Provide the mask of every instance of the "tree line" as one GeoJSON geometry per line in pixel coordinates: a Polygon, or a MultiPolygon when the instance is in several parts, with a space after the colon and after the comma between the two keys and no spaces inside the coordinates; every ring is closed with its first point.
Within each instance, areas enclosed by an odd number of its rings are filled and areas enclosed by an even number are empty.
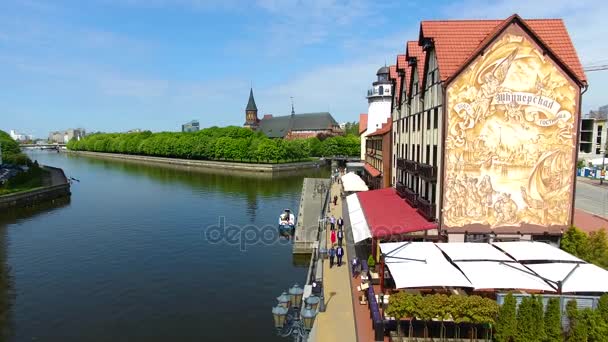
{"type": "Polygon", "coordinates": [[[6,164],[21,165],[27,165],[30,161],[28,157],[22,152],[18,143],[14,140],[13,140],[9,134],[1,130],[0,131],[0,144],[2,152],[2,162],[6,164]]]}
{"type": "MultiPolygon", "coordinates": [[[[562,311],[559,297],[550,297],[545,305],[541,297],[533,295],[523,297],[518,305],[514,296],[510,292],[505,298],[503,305],[499,306],[494,300],[474,295],[470,296],[437,294],[425,296],[404,292],[400,292],[391,296],[386,312],[386,316],[410,320],[408,338],[413,337],[413,322],[418,321],[424,325],[424,339],[429,338],[428,324],[440,324],[439,339],[448,337],[446,322],[454,323],[453,332],[449,334],[458,339],[461,335],[461,325],[469,328],[468,335],[471,339],[478,339],[478,327],[484,328],[487,337],[499,342],[558,342],[562,341],[581,342],[593,342],[608,341],[608,294],[601,295],[596,309],[578,309],[576,300],[570,299],[566,305],[566,312],[568,325],[567,329],[562,329],[562,311]]],[[[397,324],[398,335],[402,336],[401,325],[397,324]]]]}
{"type": "Polygon", "coordinates": [[[329,137],[323,136],[305,139],[286,140],[280,139],[270,139],[260,132],[255,132],[249,129],[235,126],[213,127],[190,133],[174,132],[153,133],[149,131],[138,133],[99,133],[90,135],[80,140],[71,140],[66,147],[71,150],[130,154],[176,158],[191,159],[275,163],[305,160],[312,157],[333,156],[337,155],[352,156],[360,154],[360,142],[359,137],[353,135],[329,137]]]}

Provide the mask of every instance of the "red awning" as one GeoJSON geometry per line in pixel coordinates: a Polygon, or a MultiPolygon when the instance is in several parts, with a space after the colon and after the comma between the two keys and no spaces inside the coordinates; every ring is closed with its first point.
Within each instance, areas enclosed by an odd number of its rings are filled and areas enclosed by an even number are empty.
{"type": "Polygon", "coordinates": [[[428,221],[404,200],[398,196],[394,188],[383,189],[357,193],[358,198],[364,213],[373,238],[389,238],[396,235],[407,233],[432,229],[437,228],[437,223],[428,221]]]}
{"type": "Polygon", "coordinates": [[[381,172],[368,163],[367,162],[364,166],[365,171],[371,175],[373,177],[377,177],[381,175],[381,172]]]}

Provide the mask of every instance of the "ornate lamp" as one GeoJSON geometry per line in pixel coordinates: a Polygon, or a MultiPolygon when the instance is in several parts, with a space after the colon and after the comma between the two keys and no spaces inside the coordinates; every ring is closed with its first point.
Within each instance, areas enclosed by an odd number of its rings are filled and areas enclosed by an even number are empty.
{"type": "Polygon", "coordinates": [[[320,302],[320,298],[316,296],[313,294],[312,294],[307,298],[306,298],[305,302],[307,306],[311,306],[310,307],[313,311],[317,311],[317,308],[320,302]]]}
{"type": "Polygon", "coordinates": [[[304,290],[296,283],[293,287],[289,289],[289,294],[291,298],[291,303],[293,307],[299,308],[301,304],[302,297],[304,290]]]}
{"type": "Polygon", "coordinates": [[[285,324],[286,317],[289,310],[285,307],[278,305],[272,309],[272,312],[274,320],[275,328],[280,329],[282,329],[285,324]]]}
{"type": "Polygon", "coordinates": [[[306,308],[301,311],[301,316],[303,323],[305,329],[309,331],[312,329],[313,323],[317,312],[307,305],[306,308]]]}
{"type": "Polygon", "coordinates": [[[288,292],[283,292],[278,298],[277,296],[278,305],[283,307],[287,309],[290,307],[291,301],[291,296],[286,293],[288,292]]]}

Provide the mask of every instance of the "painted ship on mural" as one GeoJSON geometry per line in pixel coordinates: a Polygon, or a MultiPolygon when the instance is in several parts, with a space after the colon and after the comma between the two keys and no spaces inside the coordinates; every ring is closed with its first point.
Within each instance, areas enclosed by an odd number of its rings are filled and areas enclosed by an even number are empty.
{"type": "Polygon", "coordinates": [[[444,201],[444,223],[449,226],[461,226],[469,224],[488,225],[492,227],[505,226],[518,226],[522,224],[549,225],[567,225],[571,210],[568,206],[574,166],[575,120],[577,94],[569,79],[548,59],[538,52],[534,44],[523,35],[507,33],[489,48],[487,52],[472,63],[462,75],[451,83],[448,89],[449,109],[445,162],[452,176],[446,179],[446,195],[444,201]]]}

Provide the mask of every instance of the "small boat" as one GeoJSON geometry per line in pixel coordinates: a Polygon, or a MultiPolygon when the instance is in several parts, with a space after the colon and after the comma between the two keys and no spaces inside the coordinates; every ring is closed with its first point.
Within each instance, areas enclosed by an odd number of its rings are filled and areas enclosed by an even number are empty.
{"type": "Polygon", "coordinates": [[[295,228],[295,217],[291,211],[290,209],[285,209],[283,213],[279,216],[279,231],[283,233],[293,233],[293,232],[295,228]]]}

